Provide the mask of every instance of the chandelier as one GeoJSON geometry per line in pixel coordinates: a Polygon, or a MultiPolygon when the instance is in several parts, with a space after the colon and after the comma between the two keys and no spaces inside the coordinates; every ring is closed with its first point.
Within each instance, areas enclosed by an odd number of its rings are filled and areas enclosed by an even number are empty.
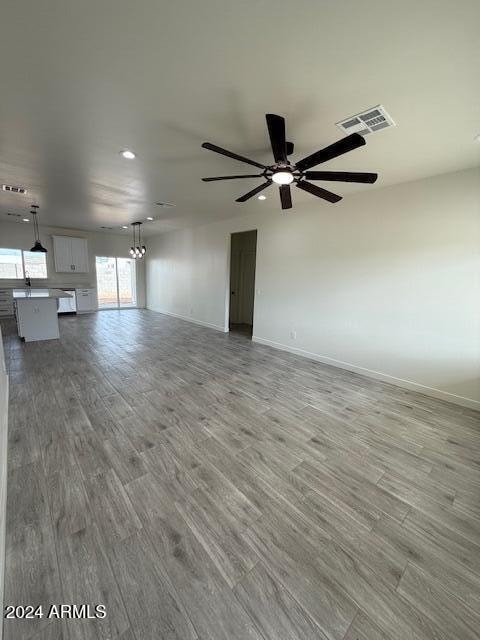
{"type": "Polygon", "coordinates": [[[133,234],[133,244],[130,249],[130,253],[131,257],[135,259],[139,259],[143,258],[146,252],[146,246],[141,244],[141,228],[142,222],[132,222],[133,234]]]}

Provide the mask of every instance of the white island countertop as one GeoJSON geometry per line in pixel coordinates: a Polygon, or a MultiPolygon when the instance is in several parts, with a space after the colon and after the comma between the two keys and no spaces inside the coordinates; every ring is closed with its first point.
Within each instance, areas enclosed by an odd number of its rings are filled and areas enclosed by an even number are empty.
{"type": "Polygon", "coordinates": [[[74,297],[70,294],[60,289],[38,289],[33,288],[29,289],[13,289],[13,299],[28,299],[49,298],[53,299],[74,297]]]}

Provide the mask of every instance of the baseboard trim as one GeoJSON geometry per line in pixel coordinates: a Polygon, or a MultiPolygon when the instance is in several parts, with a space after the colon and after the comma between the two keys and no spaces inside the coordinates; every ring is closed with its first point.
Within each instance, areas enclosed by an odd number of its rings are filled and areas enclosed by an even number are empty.
{"type": "Polygon", "coordinates": [[[297,348],[281,343],[262,338],[254,335],[251,341],[264,345],[288,352],[326,364],[337,367],[405,388],[406,389],[427,395],[439,399],[466,407],[471,409],[480,410],[480,401],[450,393],[442,390],[380,372],[322,355],[297,348]]]}
{"type": "Polygon", "coordinates": [[[147,309],[155,312],[161,314],[173,317],[184,321],[202,326],[219,331],[223,333],[227,333],[229,331],[225,327],[204,321],[185,316],[162,310],[155,309],[151,307],[147,307],[147,309]]]}

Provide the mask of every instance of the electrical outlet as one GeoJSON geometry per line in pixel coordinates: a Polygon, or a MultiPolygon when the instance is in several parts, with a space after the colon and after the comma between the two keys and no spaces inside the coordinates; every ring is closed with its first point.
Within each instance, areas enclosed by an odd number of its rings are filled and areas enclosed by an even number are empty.
{"type": "Polygon", "coordinates": [[[294,329],[293,328],[290,332],[290,338],[294,340],[297,338],[296,330],[294,329]]]}

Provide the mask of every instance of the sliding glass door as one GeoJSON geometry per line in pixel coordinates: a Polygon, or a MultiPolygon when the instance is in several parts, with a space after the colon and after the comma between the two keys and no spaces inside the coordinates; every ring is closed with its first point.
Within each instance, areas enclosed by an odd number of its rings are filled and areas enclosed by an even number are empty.
{"type": "Polygon", "coordinates": [[[100,309],[113,308],[135,307],[137,303],[136,296],[136,287],[135,260],[121,257],[102,257],[96,256],[96,262],[97,284],[98,306],[100,309]]]}
{"type": "Polygon", "coordinates": [[[117,262],[118,298],[119,306],[122,307],[133,307],[137,305],[136,294],[136,283],[135,260],[127,258],[118,257],[117,262]]]}

